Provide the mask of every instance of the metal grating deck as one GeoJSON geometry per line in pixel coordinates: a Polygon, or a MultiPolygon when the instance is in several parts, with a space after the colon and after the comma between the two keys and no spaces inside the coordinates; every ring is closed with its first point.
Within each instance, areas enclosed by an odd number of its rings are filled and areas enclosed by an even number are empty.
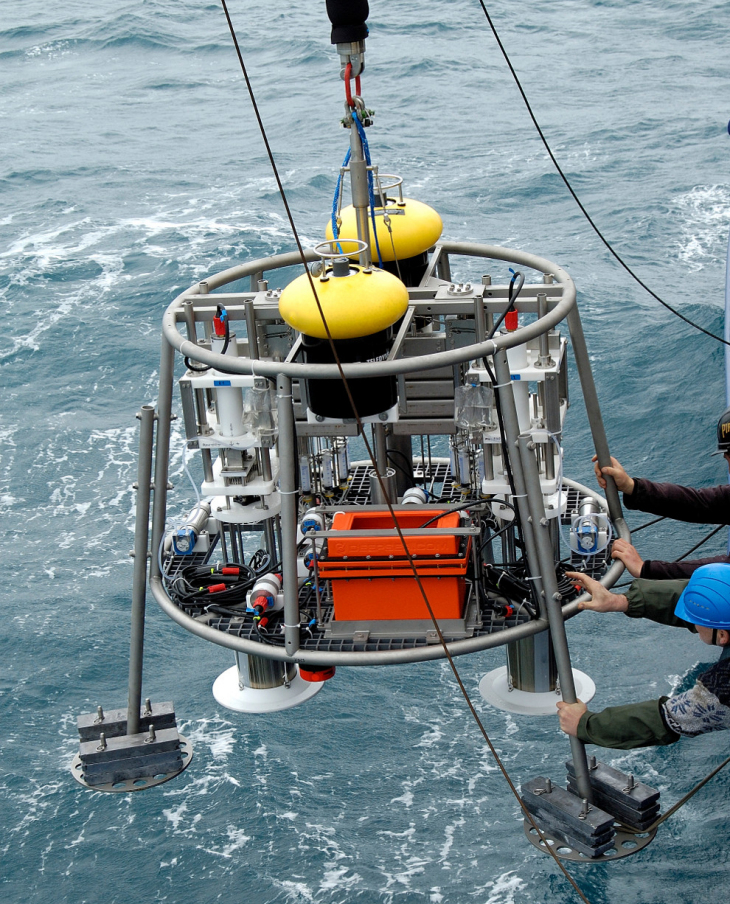
{"type": "MultiPolygon", "coordinates": [[[[370,638],[362,643],[349,638],[325,638],[323,629],[314,627],[302,629],[301,649],[312,652],[378,652],[429,647],[433,645],[426,637],[370,638]]],[[[283,645],[283,636],[276,634],[268,636],[260,634],[243,608],[240,617],[210,613],[202,606],[183,605],[175,599],[178,606],[193,618],[203,619],[213,628],[235,636],[264,644],[283,645]]],[[[461,503],[464,498],[459,487],[452,484],[448,462],[433,462],[431,471],[426,467],[427,486],[440,503],[461,503]]],[[[530,621],[529,614],[519,610],[508,618],[497,617],[487,601],[482,601],[480,609],[481,625],[474,628],[474,637],[494,634],[530,621]]],[[[341,501],[349,504],[364,505],[369,502],[369,465],[357,464],[351,468],[348,488],[341,501]]],[[[567,570],[582,571],[598,579],[605,573],[611,563],[606,550],[595,556],[583,557],[573,553],[562,562],[567,570]]],[[[163,563],[168,582],[188,566],[198,566],[212,560],[217,546],[217,537],[208,552],[189,556],[168,556],[163,563]]],[[[568,498],[566,512],[561,518],[562,527],[570,525],[571,514],[577,509],[581,494],[577,489],[563,485],[568,498]]],[[[327,582],[323,582],[322,597],[322,620],[325,625],[332,620],[333,608],[329,596],[327,582]]],[[[308,585],[303,585],[300,591],[300,601],[313,616],[316,612],[316,603],[308,585]]],[[[566,603],[577,596],[576,590],[567,579],[561,578],[559,588],[566,603]]],[[[420,485],[424,476],[421,466],[416,466],[413,472],[420,485]]],[[[448,642],[459,639],[446,636],[448,642]]]]}

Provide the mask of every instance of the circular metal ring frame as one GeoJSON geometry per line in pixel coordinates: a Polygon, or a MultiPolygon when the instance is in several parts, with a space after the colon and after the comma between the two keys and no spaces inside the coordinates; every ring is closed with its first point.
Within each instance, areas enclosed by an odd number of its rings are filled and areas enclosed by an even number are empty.
{"type": "MultiPolygon", "coordinates": [[[[641,851],[653,841],[659,828],[644,832],[636,833],[624,830],[617,824],[614,846],[598,857],[592,858],[572,848],[565,842],[556,838],[548,831],[542,830],[543,835],[550,846],[554,854],[562,860],[591,864],[602,864],[630,856],[641,851]]],[[[537,849],[549,856],[550,854],[535,828],[528,819],[524,819],[523,826],[526,837],[537,849]]]]}
{"type": "Polygon", "coordinates": [[[326,260],[344,258],[366,251],[369,247],[367,242],[356,239],[347,238],[322,241],[314,247],[314,252],[322,259],[326,260]],[[350,251],[346,254],[338,247],[345,242],[349,245],[354,245],[358,246],[356,250],[350,251]],[[336,245],[338,250],[326,251],[321,249],[327,248],[331,248],[336,245]]]}
{"type": "MultiPolygon", "coordinates": [[[[283,647],[275,647],[232,635],[203,623],[186,614],[170,598],[159,576],[150,578],[150,589],[157,603],[170,618],[188,631],[205,640],[247,654],[289,662],[327,666],[363,666],[404,664],[446,658],[442,644],[429,644],[421,647],[379,651],[314,651],[300,649],[291,657],[283,647]]],[[[495,647],[536,634],[549,628],[547,620],[538,619],[498,632],[451,642],[447,645],[451,656],[466,655],[495,647]]],[[[604,511],[608,508],[606,501],[593,490],[564,477],[564,483],[595,499],[604,511]]],[[[600,581],[605,586],[611,587],[623,572],[623,564],[616,560],[600,581]]],[[[563,615],[566,619],[578,614],[580,601],[589,597],[587,593],[563,606],[563,615]]],[[[617,535],[626,539],[631,538],[628,530],[622,522],[617,528],[617,535]]]]}
{"type": "MultiPolygon", "coordinates": [[[[561,298],[547,314],[513,332],[496,336],[490,340],[464,347],[429,354],[376,362],[346,363],[341,366],[347,379],[406,374],[456,365],[523,344],[555,327],[569,315],[576,302],[575,286],[569,274],[555,263],[533,254],[503,247],[460,242],[442,242],[437,248],[441,253],[501,261],[532,269],[542,274],[551,274],[561,289],[561,298]]],[[[286,362],[234,358],[213,353],[183,337],[177,328],[184,320],[183,301],[252,275],[291,266],[302,265],[321,259],[314,249],[308,249],[303,256],[297,251],[256,260],[205,278],[205,290],[197,283],[182,293],[170,304],[163,317],[162,330],[165,340],[183,356],[213,368],[221,368],[231,373],[252,374],[254,367],[257,376],[275,378],[281,375],[296,379],[325,379],[340,380],[342,376],[337,364],[315,364],[292,361],[286,362]]]]}

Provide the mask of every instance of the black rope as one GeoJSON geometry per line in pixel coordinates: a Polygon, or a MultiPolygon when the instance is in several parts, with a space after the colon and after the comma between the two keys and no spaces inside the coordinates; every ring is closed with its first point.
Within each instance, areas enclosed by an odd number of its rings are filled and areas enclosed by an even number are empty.
{"type": "Polygon", "coordinates": [[[484,0],[478,0],[502,54],[508,66],[539,136],[559,175],[581,211],[591,227],[609,252],[620,265],[646,292],[673,314],[695,329],[713,339],[725,345],[730,345],[730,342],[706,329],[684,315],[664,300],[647,285],[621,257],[595,223],[584,206],[558,162],[538,122],[519,79],[502,42],[485,4],[484,0]]]}
{"type": "Polygon", "coordinates": [[[698,543],[681,556],[674,560],[674,562],[681,562],[703,545],[727,525],[721,524],[715,528],[698,543]]]}
{"type": "Polygon", "coordinates": [[[660,516],[638,527],[631,530],[632,535],[638,532],[656,524],[666,519],[667,516],[660,516]]]}

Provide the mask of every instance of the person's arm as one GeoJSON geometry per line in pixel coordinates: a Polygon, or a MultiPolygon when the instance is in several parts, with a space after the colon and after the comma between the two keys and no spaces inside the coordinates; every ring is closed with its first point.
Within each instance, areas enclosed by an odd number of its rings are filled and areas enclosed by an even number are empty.
{"type": "Polygon", "coordinates": [[[730,556],[722,555],[695,560],[687,560],[679,562],[668,562],[656,560],[644,560],[641,566],[639,576],[644,579],[659,580],[688,579],[696,569],[704,565],[714,563],[730,563],[730,556]]]}
{"type": "Polygon", "coordinates": [[[583,742],[616,749],[631,749],[639,747],[670,744],[679,740],[680,734],[671,728],[665,720],[663,705],[669,698],[663,697],[656,700],[610,707],[598,713],[593,713],[587,710],[579,719],[576,736],[583,742]]]}
{"type": "Polygon", "coordinates": [[[668,698],[663,706],[663,716],[669,728],[681,736],[694,737],[701,734],[719,730],[730,729],[730,659],[721,659],[700,676],[694,686],[686,692],[668,698]]]}
{"type": "Polygon", "coordinates": [[[688,580],[648,580],[640,578],[633,581],[626,595],[627,605],[624,611],[626,615],[632,618],[645,618],[664,625],[676,627],[684,627],[696,634],[696,629],[694,625],[675,616],[674,611],[678,600],[687,584],[688,580]]]}
{"type": "Polygon", "coordinates": [[[579,609],[602,613],[611,612],[622,612],[633,618],[646,618],[661,624],[677,627],[685,627],[692,631],[696,631],[695,626],[675,616],[674,611],[677,602],[687,583],[687,580],[664,581],[634,580],[626,594],[613,593],[593,578],[581,572],[565,572],[566,576],[580,589],[584,589],[591,595],[590,599],[579,604],[579,609]]]}
{"type": "Polygon", "coordinates": [[[584,742],[610,748],[625,749],[674,743],[681,737],[693,737],[713,731],[730,729],[730,658],[720,660],[700,676],[692,688],[680,694],[639,703],[610,707],[598,713],[589,712],[584,703],[568,704],[562,702],[557,704],[561,729],[584,742]]]}
{"type": "Polygon", "coordinates": [[[632,491],[624,493],[623,501],[626,508],[692,523],[725,524],[730,523],[730,484],[702,489],[691,488],[669,483],[656,483],[644,478],[632,478],[632,491]]]}

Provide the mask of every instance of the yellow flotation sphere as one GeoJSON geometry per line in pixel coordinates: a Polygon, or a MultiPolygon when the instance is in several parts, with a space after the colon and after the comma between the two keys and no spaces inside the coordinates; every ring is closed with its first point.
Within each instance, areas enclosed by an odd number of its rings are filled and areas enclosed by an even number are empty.
{"type": "MultiPolygon", "coordinates": [[[[407,198],[401,203],[388,204],[385,209],[390,221],[390,230],[384,222],[383,207],[375,207],[375,217],[378,242],[382,261],[405,260],[425,252],[437,242],[441,235],[443,228],[441,217],[433,208],[421,202],[407,198]]],[[[339,230],[339,238],[357,238],[357,230],[355,210],[352,205],[341,210],[341,226],[339,230]]],[[[373,234],[372,219],[369,215],[369,238],[372,258],[377,260],[377,252],[373,234]]],[[[357,249],[355,245],[342,240],[341,245],[344,254],[351,256],[357,256],[357,249]]],[[[333,239],[331,221],[326,228],[327,239],[333,239]]]]}
{"type": "MultiPolygon", "coordinates": [[[[333,339],[353,339],[380,332],[395,323],[407,310],[409,298],[407,289],[398,278],[380,269],[365,270],[351,263],[349,275],[340,277],[329,276],[324,280],[318,277],[312,277],[319,301],[333,339]]],[[[303,274],[283,289],[279,302],[279,312],[284,321],[295,329],[313,338],[326,339],[327,335],[307,274],[303,274]]]]}

